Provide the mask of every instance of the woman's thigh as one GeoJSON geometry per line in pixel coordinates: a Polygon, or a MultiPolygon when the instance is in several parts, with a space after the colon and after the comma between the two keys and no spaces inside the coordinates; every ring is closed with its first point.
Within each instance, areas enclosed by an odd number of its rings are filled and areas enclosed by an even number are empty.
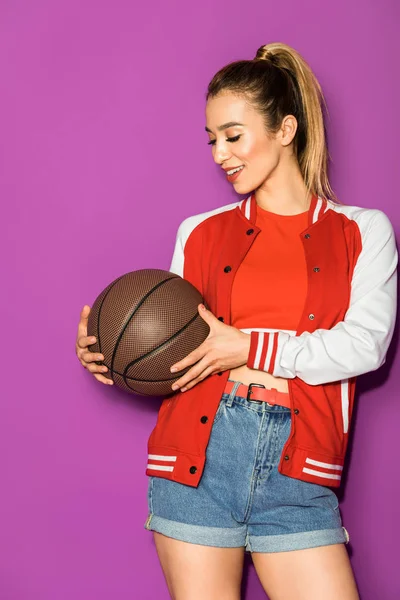
{"type": "Polygon", "coordinates": [[[244,558],[244,547],[230,548],[225,548],[205,546],[182,541],[168,537],[160,533],[153,532],[157,552],[172,600],[240,600],[240,592],[244,558]]]}
{"type": "Polygon", "coordinates": [[[252,560],[261,583],[270,600],[322,600],[360,600],[347,551],[343,543],[285,552],[266,553],[252,552],[252,560]]]}

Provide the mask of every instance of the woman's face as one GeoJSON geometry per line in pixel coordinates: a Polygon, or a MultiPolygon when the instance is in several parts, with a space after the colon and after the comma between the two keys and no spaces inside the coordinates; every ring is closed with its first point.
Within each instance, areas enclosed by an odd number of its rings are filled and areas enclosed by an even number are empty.
{"type": "Polygon", "coordinates": [[[239,194],[245,194],[261,187],[268,178],[272,177],[278,165],[283,148],[280,131],[276,136],[267,134],[262,116],[246,102],[245,98],[225,91],[216,97],[208,99],[206,106],[206,129],[208,133],[214,159],[216,163],[226,170],[241,167],[241,170],[233,175],[227,177],[239,194]]]}

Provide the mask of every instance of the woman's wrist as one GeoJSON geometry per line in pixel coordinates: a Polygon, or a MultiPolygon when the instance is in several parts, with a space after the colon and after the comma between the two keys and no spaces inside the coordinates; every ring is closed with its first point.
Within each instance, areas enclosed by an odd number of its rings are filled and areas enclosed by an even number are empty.
{"type": "Polygon", "coordinates": [[[251,335],[240,331],[242,340],[242,345],[240,355],[243,362],[243,365],[247,364],[249,356],[250,351],[251,339],[251,335]]]}

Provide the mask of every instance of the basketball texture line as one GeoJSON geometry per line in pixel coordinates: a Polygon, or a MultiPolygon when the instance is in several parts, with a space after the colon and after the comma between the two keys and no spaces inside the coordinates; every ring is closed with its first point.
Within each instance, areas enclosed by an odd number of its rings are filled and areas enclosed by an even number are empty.
{"type": "Polygon", "coordinates": [[[164,346],[173,340],[177,337],[186,329],[199,318],[202,317],[197,313],[179,330],[158,346],[153,349],[145,354],[134,360],[129,363],[126,367],[123,374],[117,373],[125,379],[123,380],[129,379],[135,381],[139,383],[150,382],[156,382],[173,380],[177,378],[177,373],[173,373],[173,377],[167,379],[157,380],[159,379],[154,380],[140,379],[130,377],[126,375],[126,373],[130,367],[144,359],[150,356],[159,350],[164,346]]]}
{"type": "MultiPolygon", "coordinates": [[[[150,351],[131,362],[125,369],[124,373],[120,373],[118,370],[113,370],[113,373],[120,376],[126,380],[130,380],[135,381],[139,383],[155,383],[161,381],[166,381],[173,380],[177,378],[177,373],[174,373],[170,379],[157,380],[144,379],[140,379],[128,376],[126,373],[129,368],[136,363],[146,358],[160,349],[165,345],[170,342],[178,336],[187,328],[194,323],[197,318],[202,318],[197,314],[186,324],[178,331],[166,340],[161,344],[150,351]]],[[[107,368],[108,366],[104,361],[103,363],[107,368]]]]}
{"type": "MultiPolygon", "coordinates": [[[[106,298],[108,294],[117,283],[125,276],[123,275],[118,278],[111,284],[110,284],[109,288],[103,298],[100,305],[98,314],[97,319],[97,332],[100,332],[100,316],[102,307],[106,298]]],[[[98,335],[99,354],[100,353],[101,355],[101,344],[100,335],[98,335]]],[[[105,364],[100,361],[96,361],[96,363],[100,365],[105,364]]]]}
{"type": "Polygon", "coordinates": [[[151,290],[149,290],[133,310],[131,314],[127,320],[118,337],[115,346],[113,350],[110,369],[111,378],[114,371],[113,366],[114,366],[115,358],[119,345],[122,339],[123,335],[131,320],[135,314],[144,303],[151,295],[155,291],[169,281],[177,278],[177,276],[173,277],[169,277],[155,285],[151,290]]]}

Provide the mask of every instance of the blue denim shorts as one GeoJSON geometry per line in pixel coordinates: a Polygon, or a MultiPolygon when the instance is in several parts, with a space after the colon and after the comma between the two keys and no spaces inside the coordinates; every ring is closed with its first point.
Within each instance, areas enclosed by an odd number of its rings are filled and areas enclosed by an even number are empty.
{"type": "Polygon", "coordinates": [[[237,383],[230,394],[223,393],[214,421],[206,453],[205,467],[197,488],[155,476],[149,476],[147,500],[149,512],[144,528],[173,538],[191,543],[220,547],[244,547],[247,552],[280,552],[348,542],[349,536],[342,523],[337,496],[331,488],[299,480],[280,474],[277,469],[283,447],[289,436],[291,427],[291,409],[282,406],[249,400],[236,395],[237,383]]]}

